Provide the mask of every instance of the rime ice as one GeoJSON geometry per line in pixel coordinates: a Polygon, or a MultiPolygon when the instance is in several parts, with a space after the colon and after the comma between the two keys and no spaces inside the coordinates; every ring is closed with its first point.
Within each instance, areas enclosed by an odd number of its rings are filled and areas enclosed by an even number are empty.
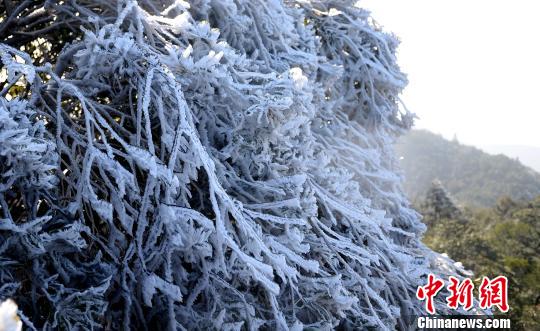
{"type": "Polygon", "coordinates": [[[260,0],[128,1],[97,1],[72,6],[71,2],[52,3],[45,9],[68,13],[70,26],[81,30],[81,39],[70,41],[52,65],[35,65],[29,55],[0,43],[0,54],[10,82],[25,76],[30,91],[13,100],[0,99],[0,154],[2,218],[0,222],[0,251],[5,265],[1,270],[0,297],[15,296],[27,325],[48,329],[150,328],[163,329],[301,329],[364,328],[391,329],[408,324],[407,316],[422,312],[422,305],[415,297],[415,288],[429,272],[455,273],[448,260],[428,250],[418,239],[424,228],[402,193],[392,145],[397,136],[412,126],[412,115],[400,107],[398,95],[407,81],[395,62],[396,39],[373,26],[368,12],[354,6],[354,1],[264,1],[260,0]],[[13,211],[24,207],[25,214],[13,211]]]}

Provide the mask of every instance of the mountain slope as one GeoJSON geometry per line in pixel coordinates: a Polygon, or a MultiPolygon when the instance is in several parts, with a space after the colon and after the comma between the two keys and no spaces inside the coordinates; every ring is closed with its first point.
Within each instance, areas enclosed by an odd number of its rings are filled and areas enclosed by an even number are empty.
{"type": "Polygon", "coordinates": [[[540,194],[540,175],[533,170],[523,165],[517,160],[501,155],[490,155],[474,147],[463,145],[455,141],[449,141],[440,136],[424,130],[415,130],[400,139],[396,145],[396,151],[402,158],[401,163],[405,176],[404,188],[410,199],[414,201],[423,197],[434,179],[438,179],[451,194],[462,204],[480,207],[488,207],[494,205],[501,196],[509,196],[516,200],[531,199],[540,194]]]}
{"type": "Polygon", "coordinates": [[[480,146],[482,150],[490,154],[494,155],[503,154],[512,158],[516,158],[525,165],[530,167],[536,171],[540,173],[540,147],[517,145],[487,145],[483,146],[480,146]]]}

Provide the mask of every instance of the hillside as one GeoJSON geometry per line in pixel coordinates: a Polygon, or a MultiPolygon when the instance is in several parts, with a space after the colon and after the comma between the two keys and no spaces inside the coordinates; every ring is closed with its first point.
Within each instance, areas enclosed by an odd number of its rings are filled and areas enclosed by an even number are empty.
{"type": "Polygon", "coordinates": [[[512,158],[516,158],[525,165],[533,169],[538,172],[540,172],[540,147],[517,145],[486,145],[484,146],[480,146],[482,150],[488,153],[493,155],[502,154],[506,155],[512,158]]]}
{"type": "Polygon", "coordinates": [[[522,164],[517,160],[501,155],[490,155],[474,147],[463,145],[456,141],[449,141],[440,136],[424,130],[415,130],[400,139],[396,145],[397,155],[402,156],[401,163],[405,176],[404,189],[412,201],[417,201],[425,195],[433,180],[438,179],[460,204],[481,207],[493,206],[500,197],[507,196],[517,200],[529,200],[540,194],[540,174],[522,164]]]}
{"type": "Polygon", "coordinates": [[[423,240],[426,245],[438,252],[447,253],[452,259],[462,262],[465,268],[474,272],[476,286],[479,286],[480,276],[508,275],[509,291],[508,297],[510,309],[506,316],[512,318],[512,330],[540,330],[540,321],[538,317],[540,310],[538,303],[540,290],[540,213],[540,197],[526,202],[515,202],[508,198],[501,199],[493,208],[478,209],[468,208],[461,210],[452,204],[450,197],[446,196],[446,190],[436,183],[420,204],[419,212],[423,215],[423,219],[428,228],[423,240]]]}

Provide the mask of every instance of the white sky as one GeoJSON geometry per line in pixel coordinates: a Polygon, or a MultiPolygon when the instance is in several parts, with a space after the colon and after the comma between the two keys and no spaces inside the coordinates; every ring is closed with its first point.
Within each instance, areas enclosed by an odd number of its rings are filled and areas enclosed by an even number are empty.
{"type": "Polygon", "coordinates": [[[476,145],[519,145],[540,146],[540,1],[530,0],[505,1],[501,0],[360,0],[361,7],[371,10],[374,18],[387,31],[393,32],[400,37],[401,43],[398,53],[398,61],[403,71],[408,74],[409,84],[402,97],[408,108],[419,116],[416,127],[425,128],[449,138],[456,134],[460,142],[476,145]]]}

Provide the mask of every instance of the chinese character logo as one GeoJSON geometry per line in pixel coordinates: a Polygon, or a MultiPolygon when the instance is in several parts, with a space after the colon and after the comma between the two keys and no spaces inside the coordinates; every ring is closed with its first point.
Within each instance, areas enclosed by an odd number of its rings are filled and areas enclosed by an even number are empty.
{"type": "Polygon", "coordinates": [[[447,306],[453,309],[457,309],[459,305],[462,305],[465,310],[471,309],[473,305],[473,291],[474,285],[471,279],[466,278],[461,284],[456,277],[451,276],[449,277],[450,283],[448,288],[450,295],[447,299],[447,306]]]}
{"type": "Polygon", "coordinates": [[[428,278],[428,284],[422,287],[418,287],[416,295],[419,300],[426,300],[426,309],[428,313],[433,314],[435,313],[435,310],[433,300],[439,291],[443,288],[444,284],[442,280],[435,278],[435,276],[429,273],[428,278]]]}
{"type": "Polygon", "coordinates": [[[499,276],[491,280],[484,276],[481,285],[479,289],[479,295],[480,307],[484,309],[494,307],[492,306],[497,306],[501,312],[507,312],[509,309],[507,295],[508,286],[507,288],[508,281],[505,276],[499,276]]]}
{"type": "MultiPolygon", "coordinates": [[[[496,306],[502,312],[506,312],[509,310],[508,299],[508,279],[504,276],[499,276],[491,280],[484,276],[478,291],[479,307],[483,309],[487,309],[496,306]]],[[[471,279],[467,278],[460,282],[458,278],[451,276],[449,278],[449,284],[447,288],[449,295],[446,299],[448,308],[456,310],[461,306],[466,312],[473,307],[474,299],[473,291],[474,285],[471,279]]],[[[435,314],[434,299],[437,295],[444,287],[444,281],[435,277],[433,274],[428,274],[428,283],[424,286],[419,286],[416,293],[418,299],[425,302],[426,311],[430,314],[435,314]]]]}

